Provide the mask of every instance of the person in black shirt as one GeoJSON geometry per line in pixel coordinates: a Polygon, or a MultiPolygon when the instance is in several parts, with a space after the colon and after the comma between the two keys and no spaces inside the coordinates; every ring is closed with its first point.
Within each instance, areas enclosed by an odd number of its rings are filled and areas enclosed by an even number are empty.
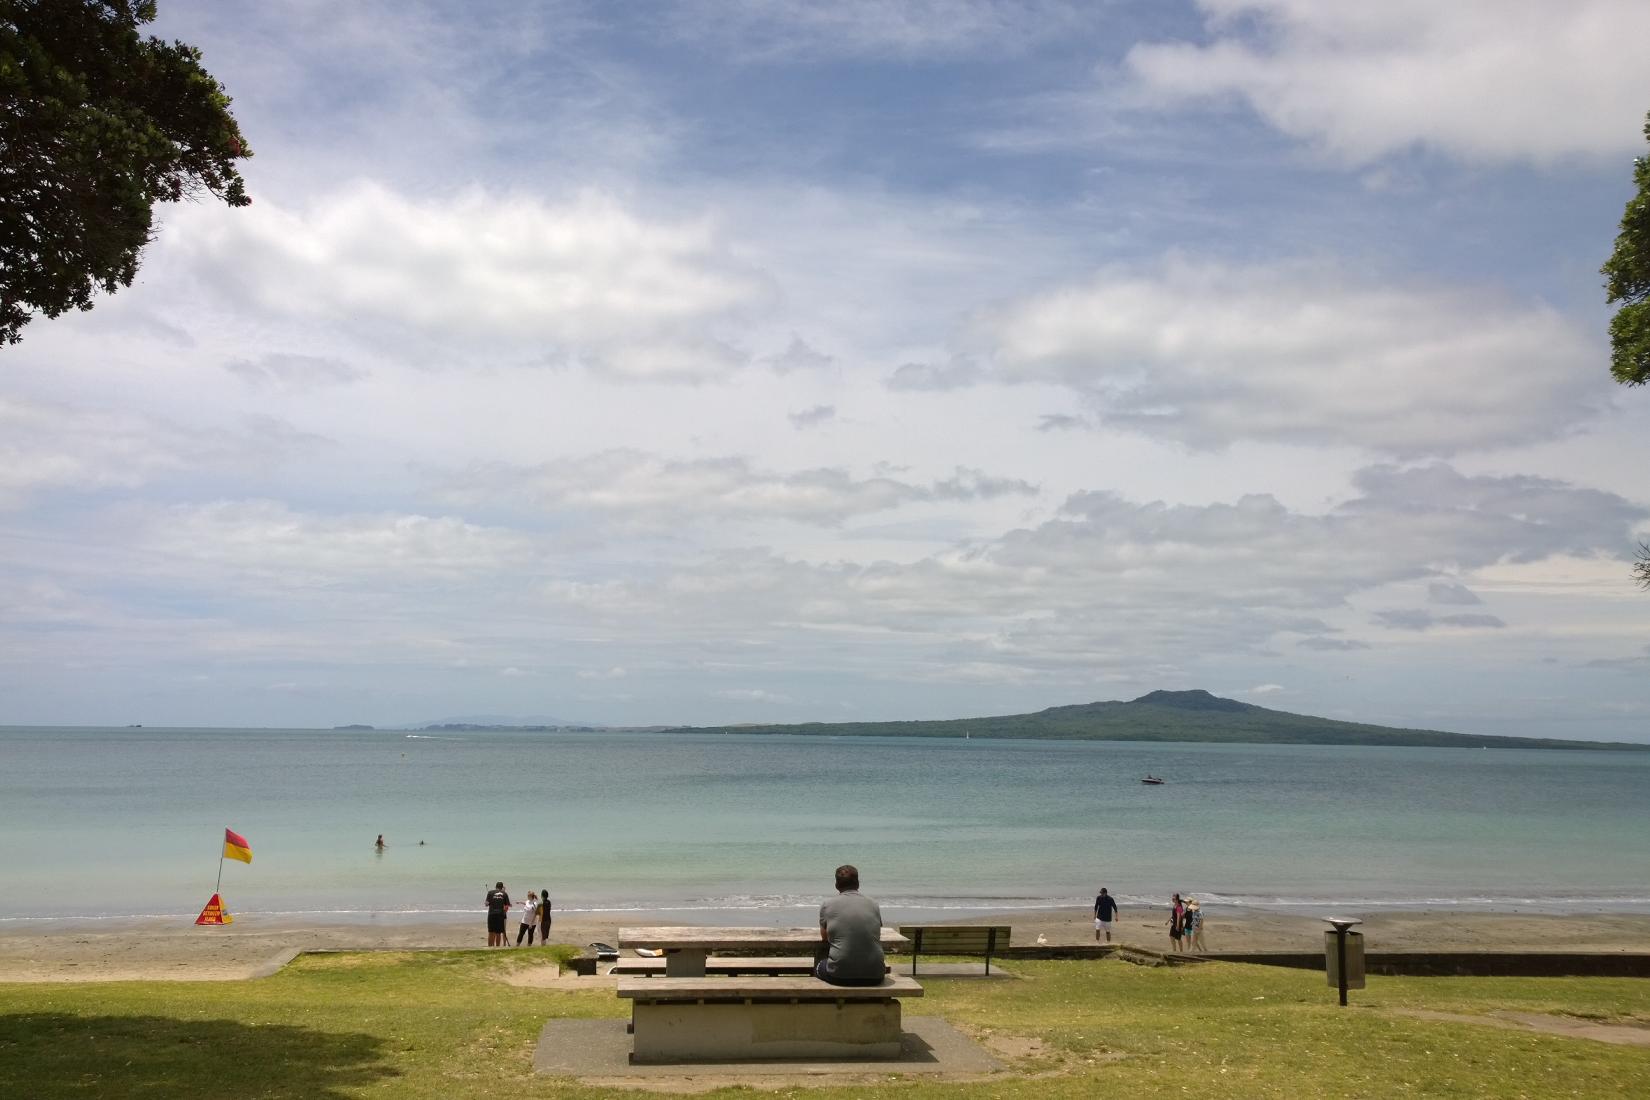
{"type": "Polygon", "coordinates": [[[506,915],[511,905],[511,900],[504,888],[504,884],[500,881],[486,894],[485,901],[487,912],[488,946],[509,946],[505,929],[506,915]]]}
{"type": "Polygon", "coordinates": [[[1103,931],[1105,942],[1111,942],[1111,924],[1120,910],[1114,898],[1109,895],[1106,888],[1101,888],[1094,905],[1096,941],[1100,941],[1103,931]]]}

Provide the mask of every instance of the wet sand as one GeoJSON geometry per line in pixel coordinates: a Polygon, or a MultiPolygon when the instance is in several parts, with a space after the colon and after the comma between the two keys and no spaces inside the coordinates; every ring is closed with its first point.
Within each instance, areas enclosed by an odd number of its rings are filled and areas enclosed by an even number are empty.
{"type": "MultiPolygon", "coordinates": [[[[185,920],[145,920],[0,926],[0,981],[227,980],[248,978],[281,953],[299,948],[368,949],[485,948],[485,933],[479,913],[475,921],[409,923],[399,919],[336,924],[300,923],[287,918],[244,916],[228,927],[197,927],[185,920]]],[[[1650,915],[1608,913],[1553,915],[1428,910],[1362,914],[1368,951],[1650,951],[1650,915]]],[[[1209,951],[1321,950],[1325,923],[1313,916],[1245,910],[1204,909],[1209,951]]],[[[959,923],[1012,924],[1014,944],[1093,944],[1092,916],[1077,908],[979,916],[959,923]]],[[[628,912],[622,920],[571,915],[556,919],[552,941],[582,946],[596,940],[615,944],[619,927],[682,922],[674,914],[667,922],[628,912]]],[[[1114,928],[1113,941],[1167,950],[1167,910],[1124,910],[1114,928]]]]}

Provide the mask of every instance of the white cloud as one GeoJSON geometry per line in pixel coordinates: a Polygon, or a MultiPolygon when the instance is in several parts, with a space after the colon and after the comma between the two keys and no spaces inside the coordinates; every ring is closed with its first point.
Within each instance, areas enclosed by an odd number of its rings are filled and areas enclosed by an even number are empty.
{"type": "Polygon", "coordinates": [[[207,427],[192,428],[118,409],[69,406],[0,396],[0,509],[19,507],[31,496],[56,490],[83,492],[133,489],[203,467],[229,472],[267,465],[271,459],[316,442],[281,421],[261,416],[245,422],[239,432],[207,427]]]}
{"type": "Polygon", "coordinates": [[[0,507],[18,503],[26,493],[49,488],[84,490],[137,486],[158,473],[184,467],[190,448],[187,433],[122,412],[79,409],[23,401],[0,396],[0,507]]]}
{"type": "Polygon", "coordinates": [[[800,371],[819,371],[831,367],[835,362],[835,358],[812,347],[798,336],[793,334],[790,342],[783,352],[763,358],[763,362],[777,372],[782,374],[800,371]]]}
{"type": "Polygon", "coordinates": [[[366,378],[366,371],[332,358],[291,353],[271,353],[252,359],[236,359],[225,363],[225,369],[252,384],[298,391],[345,384],[366,378]]]}
{"type": "Polygon", "coordinates": [[[745,0],[732,4],[700,0],[681,5],[671,26],[679,36],[716,42],[721,52],[752,62],[842,57],[904,58],[956,57],[983,54],[996,57],[1094,25],[1094,6],[1051,0],[907,0],[893,5],[882,0],[834,0],[830,4],[803,0],[745,0]]]}
{"type": "Polygon", "coordinates": [[[1544,305],[1512,303],[1495,294],[1448,287],[1383,288],[1316,265],[1265,267],[1172,262],[1153,272],[1106,271],[1091,280],[1014,303],[980,318],[975,337],[991,353],[996,374],[1013,380],[1062,382],[1090,396],[1103,422],[1205,448],[1250,439],[1333,445],[1349,443],[1401,455],[1436,454],[1521,443],[1571,433],[1603,403],[1598,342],[1568,319],[1544,305]]]}
{"type": "Polygon", "coordinates": [[[836,408],[831,405],[816,405],[809,408],[789,413],[788,418],[794,427],[800,430],[818,426],[836,418],[836,408]]]}
{"type": "Polygon", "coordinates": [[[1650,41],[1650,6],[1639,0],[1581,0],[1509,3],[1504,0],[1392,0],[1375,4],[1313,0],[1196,0],[1208,19],[1209,42],[1144,44],[1131,48],[1125,64],[1144,94],[1165,105],[1205,96],[1238,96],[1279,130],[1322,147],[1345,162],[1362,163],[1419,145],[1471,160],[1552,162],[1579,155],[1609,155],[1635,151],[1650,90],[1650,66],[1645,63],[1645,43],[1650,41]]]}
{"type": "Polygon", "coordinates": [[[456,518],[393,513],[328,515],[298,511],[278,502],[253,500],[177,506],[137,514],[130,535],[136,547],[160,560],[182,564],[190,571],[209,565],[228,574],[262,578],[284,588],[350,582],[360,591],[398,588],[405,584],[441,578],[461,580],[482,575],[497,583],[498,572],[527,564],[535,558],[530,540],[516,533],[475,525],[456,518]]]}
{"type": "Polygon", "coordinates": [[[987,476],[981,471],[959,468],[952,477],[921,486],[887,477],[857,478],[840,468],[820,468],[786,473],[764,469],[741,456],[682,460],[627,449],[550,461],[534,467],[485,466],[470,470],[441,488],[443,500],[468,504],[504,501],[547,510],[574,510],[604,515],[624,525],[668,528],[690,520],[781,519],[831,526],[854,516],[920,501],[989,499],[1011,495],[1035,495],[1036,487],[1020,480],[987,476]]]}
{"type": "Polygon", "coordinates": [[[364,182],[320,198],[301,211],[264,201],[246,210],[197,209],[173,220],[161,241],[193,265],[206,290],[312,325],[324,323],[442,361],[465,361],[477,355],[574,362],[629,379],[691,379],[722,375],[747,358],[718,334],[716,324],[767,299],[767,282],[732,258],[709,220],[652,221],[593,190],[561,205],[522,195],[503,195],[472,187],[448,197],[412,198],[379,183],[364,182]]]}
{"type": "Polygon", "coordinates": [[[1276,683],[1264,683],[1248,689],[1245,693],[1255,695],[1269,694],[1281,692],[1286,690],[1284,686],[1276,683]]]}
{"type": "Polygon", "coordinates": [[[712,692],[715,697],[743,702],[774,703],[788,703],[792,701],[790,697],[784,694],[769,691],[762,689],[723,689],[712,692]]]}
{"type": "Polygon", "coordinates": [[[890,389],[898,391],[943,391],[969,386],[983,379],[984,372],[978,362],[966,356],[960,356],[943,363],[908,362],[898,367],[889,377],[886,383],[890,389]]]}
{"type": "MultiPolygon", "coordinates": [[[[1280,643],[1326,653],[1369,648],[1335,623],[1359,624],[1354,598],[1385,588],[1515,561],[1536,562],[1563,555],[1620,557],[1630,546],[1626,534],[1647,512],[1616,496],[1537,478],[1470,476],[1438,465],[1413,468],[1371,467],[1358,474],[1356,496],[1322,515],[1289,510],[1267,495],[1207,506],[1136,503],[1102,491],[1075,494],[1055,519],[909,563],[811,565],[760,552],[721,554],[694,565],[610,586],[599,606],[611,623],[645,622],[651,635],[760,645],[764,669],[786,654],[811,669],[915,682],[1069,682],[1122,671],[1146,680],[1170,679],[1199,654],[1261,654],[1280,643]]],[[[1496,629],[1502,620],[1475,614],[1435,616],[1423,611],[1385,623],[1412,631],[1496,629]]],[[[545,593],[553,605],[581,606],[558,592],[545,593]]]]}
{"type": "Polygon", "coordinates": [[[628,674],[624,667],[614,666],[607,669],[581,669],[576,674],[577,679],[590,680],[612,680],[625,678],[628,674]]]}
{"type": "Polygon", "coordinates": [[[1299,639],[1296,644],[1298,648],[1328,652],[1345,652],[1370,649],[1370,644],[1358,640],[1319,635],[1312,635],[1299,639]]]}
{"type": "Polygon", "coordinates": [[[1428,584],[1428,598],[1430,603],[1447,605],[1466,606],[1482,604],[1482,599],[1470,589],[1458,583],[1443,581],[1436,581],[1428,584]]]}
{"type": "Polygon", "coordinates": [[[1423,609],[1395,609],[1377,612],[1374,621],[1387,628],[1410,631],[1425,631],[1440,627],[1454,627],[1460,629],[1501,629],[1508,625],[1497,616],[1480,613],[1462,613],[1439,616],[1423,609]]]}

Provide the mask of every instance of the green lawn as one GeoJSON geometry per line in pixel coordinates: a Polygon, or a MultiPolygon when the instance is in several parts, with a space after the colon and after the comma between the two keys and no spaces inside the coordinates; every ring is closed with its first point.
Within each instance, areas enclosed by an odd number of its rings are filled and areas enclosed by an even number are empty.
{"type": "MultiPolygon", "coordinates": [[[[1318,973],[1223,964],[1149,970],[1117,961],[1010,963],[1020,981],[930,980],[925,998],[907,1010],[942,1015],[969,1033],[1012,1052],[1009,1072],[986,1082],[887,1081],[876,1086],[796,1090],[805,1096],[1265,1096],[1650,1097],[1650,1049],[1406,1016],[1408,1008],[1476,1015],[1505,1010],[1650,1026],[1650,981],[1619,979],[1376,978],[1342,1010],[1318,973]]],[[[512,970],[546,960],[543,951],[309,955],[272,978],[249,982],[0,985],[0,1097],[30,1100],[70,1097],[332,1098],[386,1096],[415,1100],[534,1094],[564,1096],[637,1095],[574,1087],[531,1073],[532,1052],[543,1022],[550,1017],[623,1017],[627,1010],[610,991],[567,992],[518,988],[499,980],[512,970]]]]}

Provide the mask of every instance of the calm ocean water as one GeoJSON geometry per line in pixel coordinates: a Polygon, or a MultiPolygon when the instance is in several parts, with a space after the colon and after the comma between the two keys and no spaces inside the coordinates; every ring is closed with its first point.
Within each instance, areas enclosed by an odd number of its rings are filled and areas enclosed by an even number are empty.
{"type": "Polygon", "coordinates": [[[454,734],[281,730],[0,728],[0,919],[194,914],[212,890],[225,825],[249,838],[256,862],[224,866],[223,895],[236,914],[469,916],[497,878],[520,892],[548,885],[561,910],[681,909],[746,923],[805,923],[841,861],[860,865],[868,891],[902,916],[1086,903],[1102,884],[1125,900],[1160,900],[1175,889],[1226,904],[1272,908],[1462,906],[1551,911],[1650,910],[1650,753],[1176,744],[486,732],[454,734]],[[1169,779],[1161,788],[1137,782],[1148,771],[1169,779]],[[381,855],[371,845],[380,832],[391,846],[381,855]]]}

